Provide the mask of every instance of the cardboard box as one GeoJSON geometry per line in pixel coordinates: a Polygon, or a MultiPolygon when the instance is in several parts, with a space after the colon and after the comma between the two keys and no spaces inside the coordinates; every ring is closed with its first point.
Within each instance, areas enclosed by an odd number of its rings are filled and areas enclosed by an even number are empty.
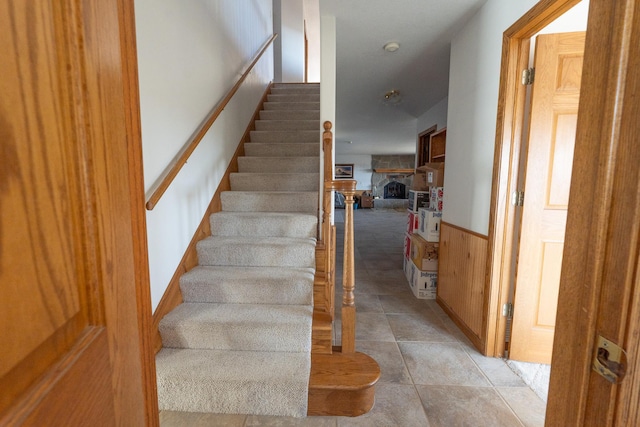
{"type": "Polygon", "coordinates": [[[415,234],[411,236],[411,260],[421,271],[437,271],[438,263],[438,254],[439,244],[434,242],[428,242],[419,235],[415,234]]]}
{"type": "Polygon", "coordinates": [[[434,210],[421,208],[418,212],[419,218],[419,227],[416,233],[421,236],[428,242],[438,242],[439,240],[441,217],[442,219],[442,213],[434,210]]]}
{"type": "Polygon", "coordinates": [[[403,257],[403,269],[406,279],[409,281],[411,277],[411,267],[413,264],[410,258],[406,257],[403,257]]]}
{"type": "Polygon", "coordinates": [[[408,210],[407,221],[407,228],[406,232],[409,234],[413,234],[417,229],[419,225],[419,220],[417,212],[415,212],[408,210]]]}
{"type": "Polygon", "coordinates": [[[404,246],[404,254],[405,258],[410,258],[411,256],[411,235],[407,233],[405,233],[404,246]]]}
{"type": "Polygon", "coordinates": [[[408,200],[408,209],[411,211],[417,212],[419,208],[427,208],[429,205],[429,191],[422,191],[410,190],[408,200]]]}
{"type": "Polygon", "coordinates": [[[425,174],[425,185],[428,187],[436,186],[434,187],[443,187],[444,173],[444,163],[427,163],[424,165],[417,168],[417,172],[425,174]]]}
{"type": "Polygon", "coordinates": [[[427,191],[429,190],[428,186],[426,182],[426,173],[417,169],[416,168],[415,174],[414,172],[411,188],[412,190],[421,191],[427,191]]]}
{"type": "Polygon", "coordinates": [[[430,187],[429,209],[438,211],[442,211],[443,201],[443,197],[444,187],[430,187]]]}
{"type": "Polygon", "coordinates": [[[373,196],[368,196],[362,195],[360,199],[360,207],[363,208],[373,208],[373,196]]]}
{"type": "Polygon", "coordinates": [[[410,261],[411,272],[411,276],[408,280],[411,289],[415,297],[421,299],[436,299],[437,283],[437,272],[433,271],[421,271],[410,261]]]}

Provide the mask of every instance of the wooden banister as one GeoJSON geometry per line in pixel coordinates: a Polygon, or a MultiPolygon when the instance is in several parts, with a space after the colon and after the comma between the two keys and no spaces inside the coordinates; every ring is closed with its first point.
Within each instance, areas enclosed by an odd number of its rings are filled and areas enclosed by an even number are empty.
{"type": "MultiPolygon", "coordinates": [[[[323,217],[323,226],[322,233],[326,243],[331,241],[330,220],[331,207],[333,202],[331,191],[338,191],[344,194],[345,198],[344,250],[343,265],[343,292],[341,312],[342,334],[342,353],[355,353],[355,325],[356,319],[355,296],[354,236],[353,219],[353,210],[356,180],[333,180],[333,157],[332,153],[333,143],[332,126],[331,122],[327,121],[323,124],[325,131],[323,132],[324,166],[323,217]]],[[[328,266],[327,271],[333,272],[333,266],[328,266]]],[[[327,257],[330,263],[331,257],[327,257]]]]}
{"type": "Polygon", "coordinates": [[[170,185],[195,149],[218,117],[238,90],[244,81],[265,52],[279,34],[273,34],[264,44],[260,50],[255,56],[245,71],[235,84],[215,106],[194,132],[191,137],[173,159],[162,174],[150,189],[151,194],[148,198],[145,206],[148,210],[152,210],[170,185]]]}

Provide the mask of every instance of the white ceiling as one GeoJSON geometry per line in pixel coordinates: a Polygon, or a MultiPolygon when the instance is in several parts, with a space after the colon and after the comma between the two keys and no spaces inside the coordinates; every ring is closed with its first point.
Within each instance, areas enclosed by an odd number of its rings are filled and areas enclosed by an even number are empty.
{"type": "Polygon", "coordinates": [[[320,14],[336,16],[337,60],[337,102],[335,134],[337,154],[406,154],[415,152],[417,125],[417,118],[447,96],[448,90],[450,39],[487,0],[320,0],[320,14]],[[390,106],[383,103],[384,94],[393,89],[399,91],[403,97],[400,105],[390,106]],[[393,53],[384,51],[383,46],[392,41],[399,43],[401,48],[393,53]]]}

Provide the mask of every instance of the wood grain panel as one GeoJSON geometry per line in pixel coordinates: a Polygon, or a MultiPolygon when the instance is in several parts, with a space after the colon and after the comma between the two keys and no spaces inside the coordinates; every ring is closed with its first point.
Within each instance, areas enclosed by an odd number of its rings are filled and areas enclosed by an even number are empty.
{"type": "Polygon", "coordinates": [[[485,282],[487,247],[487,237],[442,221],[441,227],[438,275],[437,299],[440,304],[445,306],[457,319],[463,323],[467,332],[473,335],[471,340],[484,346],[482,337],[484,329],[485,299],[485,282]]]}

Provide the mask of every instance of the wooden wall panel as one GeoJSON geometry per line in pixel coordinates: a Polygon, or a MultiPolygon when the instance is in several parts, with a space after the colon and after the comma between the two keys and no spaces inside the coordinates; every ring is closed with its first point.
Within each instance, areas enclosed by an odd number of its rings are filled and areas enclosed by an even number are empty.
{"type": "Polygon", "coordinates": [[[483,351],[486,344],[484,337],[486,304],[485,299],[487,295],[484,291],[486,270],[487,248],[487,237],[442,221],[441,227],[437,295],[437,301],[479,349],[483,351]]]}

